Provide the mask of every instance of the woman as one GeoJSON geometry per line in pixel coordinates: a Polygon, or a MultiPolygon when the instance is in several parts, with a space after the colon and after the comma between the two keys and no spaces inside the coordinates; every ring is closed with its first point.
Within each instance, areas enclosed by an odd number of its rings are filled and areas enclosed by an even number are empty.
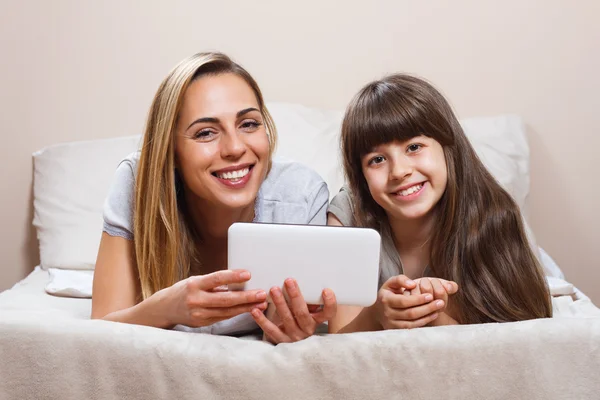
{"type": "Polygon", "coordinates": [[[288,342],[302,339],[314,333],[316,326],[332,317],[336,308],[335,296],[327,288],[323,294],[325,305],[321,311],[311,312],[304,301],[295,281],[288,278],[285,289],[289,295],[289,307],[280,288],[271,288],[270,295],[278,313],[286,322],[285,326],[268,321],[262,313],[267,307],[267,293],[263,290],[228,292],[225,285],[250,280],[248,271],[227,271],[227,229],[235,222],[262,222],[308,224],[325,224],[328,192],[325,182],[313,171],[296,163],[279,163],[272,160],[276,142],[276,130],[257,84],[246,70],[221,53],[199,53],[183,61],[172,70],[159,87],[150,109],[141,151],[124,159],[117,169],[114,183],[105,204],[103,232],[96,265],[93,288],[92,318],[168,328],[176,326],[202,327],[202,331],[218,334],[237,334],[256,329],[255,319],[273,342],[288,342]],[[260,310],[254,317],[247,313],[260,310]],[[289,315],[295,316],[290,324],[289,315]]]}

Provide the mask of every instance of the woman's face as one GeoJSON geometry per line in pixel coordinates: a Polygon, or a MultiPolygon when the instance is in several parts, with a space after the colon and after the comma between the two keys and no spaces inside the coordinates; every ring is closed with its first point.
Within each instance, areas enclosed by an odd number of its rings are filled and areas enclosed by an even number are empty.
{"type": "Polygon", "coordinates": [[[443,147],[435,140],[426,136],[418,136],[404,142],[394,142],[378,146],[362,158],[362,169],[371,194],[374,200],[385,210],[389,217],[398,220],[417,220],[430,215],[432,211],[444,193],[447,183],[447,170],[443,147]]]}
{"type": "Polygon", "coordinates": [[[256,96],[250,86],[239,76],[229,73],[204,76],[191,83],[184,94],[182,107],[178,118],[175,143],[176,166],[183,180],[187,194],[201,203],[235,209],[247,207],[254,203],[261,184],[266,176],[269,159],[269,141],[256,96]]]}

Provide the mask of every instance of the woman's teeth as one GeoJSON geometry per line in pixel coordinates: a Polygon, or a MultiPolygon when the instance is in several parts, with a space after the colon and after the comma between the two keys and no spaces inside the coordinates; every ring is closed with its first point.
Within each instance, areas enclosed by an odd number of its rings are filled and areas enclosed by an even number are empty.
{"type": "Polygon", "coordinates": [[[399,191],[400,196],[407,196],[416,192],[420,190],[423,186],[422,182],[421,184],[416,185],[409,188],[408,189],[399,191]]]}
{"type": "Polygon", "coordinates": [[[246,176],[249,172],[250,168],[244,168],[244,169],[222,173],[218,173],[216,174],[218,178],[222,179],[233,180],[238,180],[246,176]]]}

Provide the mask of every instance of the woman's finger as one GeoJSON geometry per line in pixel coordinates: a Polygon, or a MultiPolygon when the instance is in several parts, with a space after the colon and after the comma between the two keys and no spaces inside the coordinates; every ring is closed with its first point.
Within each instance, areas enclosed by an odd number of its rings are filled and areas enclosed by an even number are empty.
{"type": "Polygon", "coordinates": [[[281,343],[291,342],[291,339],[278,327],[272,322],[268,320],[264,314],[261,310],[255,308],[251,312],[252,317],[263,331],[264,333],[271,342],[276,344],[281,343]]]}
{"type": "Polygon", "coordinates": [[[310,313],[297,283],[294,279],[289,278],[285,280],[285,287],[289,300],[292,313],[295,318],[297,325],[302,331],[308,335],[314,334],[315,325],[316,325],[313,318],[310,313]]]}
{"type": "Polygon", "coordinates": [[[194,324],[210,325],[207,321],[212,321],[212,323],[231,318],[238,315],[250,312],[255,308],[266,311],[267,305],[266,301],[262,303],[248,304],[225,308],[201,308],[195,309],[190,312],[190,316],[194,324]]]}
{"type": "Polygon", "coordinates": [[[303,335],[303,331],[299,328],[295,318],[290,309],[284,297],[282,290],[278,287],[273,287],[270,292],[273,303],[279,316],[280,317],[286,333],[290,338],[298,337],[303,335]]]}
{"type": "Polygon", "coordinates": [[[330,289],[324,289],[322,295],[324,305],[322,310],[312,315],[312,317],[316,324],[318,325],[330,320],[336,315],[337,311],[337,303],[336,298],[334,292],[330,289]]]}
{"type": "Polygon", "coordinates": [[[250,272],[243,270],[223,270],[204,275],[195,277],[193,281],[196,284],[198,289],[206,291],[225,285],[237,283],[242,283],[248,281],[251,277],[250,272]]]}
{"type": "Polygon", "coordinates": [[[259,303],[266,301],[267,297],[267,293],[262,290],[253,290],[251,291],[239,291],[217,292],[206,292],[203,296],[205,300],[205,307],[216,308],[225,308],[244,304],[259,303]]]}

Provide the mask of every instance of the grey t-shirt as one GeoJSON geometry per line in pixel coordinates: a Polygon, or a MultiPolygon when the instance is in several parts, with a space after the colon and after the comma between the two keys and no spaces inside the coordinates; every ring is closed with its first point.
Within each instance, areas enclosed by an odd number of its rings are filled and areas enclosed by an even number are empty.
{"type": "MultiPolygon", "coordinates": [[[[274,160],[271,170],[260,188],[255,204],[255,215],[254,222],[272,223],[325,225],[329,193],[326,183],[315,171],[299,163],[290,161],[274,160]]],[[[140,153],[136,152],[123,159],[118,166],[108,195],[104,205],[104,222],[103,231],[112,236],[118,236],[133,241],[133,216],[135,179],[140,153]]],[[[241,334],[258,328],[250,314],[242,314],[234,318],[201,328],[192,328],[179,326],[175,329],[216,334],[241,334]]]]}

